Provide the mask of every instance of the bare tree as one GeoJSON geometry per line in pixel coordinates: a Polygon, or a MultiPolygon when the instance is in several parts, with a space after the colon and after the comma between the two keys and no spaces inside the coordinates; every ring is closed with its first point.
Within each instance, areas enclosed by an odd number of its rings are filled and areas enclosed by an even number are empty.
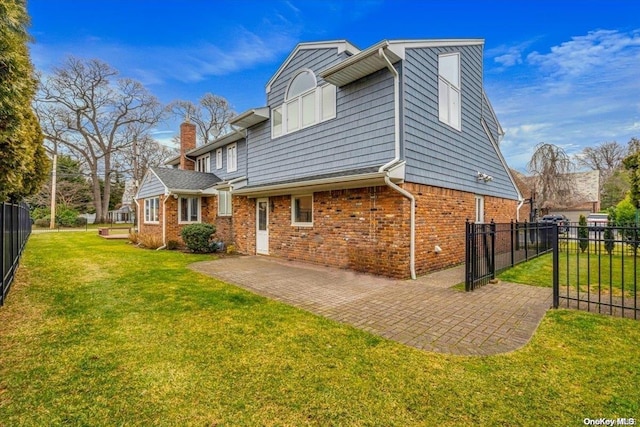
{"type": "Polygon", "coordinates": [[[562,148],[549,143],[541,143],[536,146],[531,159],[527,166],[528,170],[534,177],[535,186],[537,195],[538,207],[545,209],[549,209],[566,204],[572,193],[573,185],[570,173],[574,168],[569,157],[562,148]]]}
{"type": "Polygon", "coordinates": [[[135,194],[144,176],[149,168],[163,165],[166,160],[178,154],[178,150],[161,144],[146,133],[144,128],[136,124],[127,127],[127,139],[133,142],[128,146],[118,152],[118,169],[133,180],[133,184],[132,193],[135,194]]]}
{"type": "Polygon", "coordinates": [[[610,142],[605,142],[595,147],[586,147],[580,153],[575,156],[578,166],[585,167],[590,169],[600,171],[601,183],[605,182],[614,172],[622,166],[622,162],[626,154],[626,148],[615,141],[610,142]]]}
{"type": "Polygon", "coordinates": [[[236,115],[225,98],[207,92],[199,101],[197,105],[190,101],[179,100],[172,102],[167,108],[172,114],[182,119],[188,119],[196,125],[197,133],[197,138],[200,144],[205,144],[215,139],[229,130],[229,121],[236,115]]]}
{"type": "Polygon", "coordinates": [[[147,131],[160,120],[163,109],[159,102],[139,82],[129,79],[116,79],[118,72],[107,64],[96,59],[85,61],[71,57],[59,68],[53,69],[53,74],[42,82],[35,105],[46,139],[66,146],[82,159],[87,169],[92,186],[93,200],[96,211],[96,222],[105,221],[109,205],[112,178],[114,154],[131,146],[132,142],[127,131],[128,127],[134,124],[147,131]]]}

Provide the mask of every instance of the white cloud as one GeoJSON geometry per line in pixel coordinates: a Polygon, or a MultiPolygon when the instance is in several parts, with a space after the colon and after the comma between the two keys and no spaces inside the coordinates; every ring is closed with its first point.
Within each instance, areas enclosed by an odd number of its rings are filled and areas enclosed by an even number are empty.
{"type": "Polygon", "coordinates": [[[625,143],[633,136],[638,135],[640,118],[640,80],[638,72],[640,68],[640,31],[623,32],[600,29],[551,47],[545,54],[539,51],[528,54],[518,72],[527,78],[516,79],[504,78],[504,60],[497,69],[501,74],[486,72],[486,86],[495,110],[506,132],[502,145],[504,155],[510,165],[521,170],[529,159],[534,146],[540,142],[552,143],[562,147],[571,155],[578,153],[585,147],[612,140],[625,143]]]}
{"type": "Polygon", "coordinates": [[[597,69],[601,71],[618,70],[621,62],[638,61],[638,52],[635,48],[640,47],[640,30],[629,33],[623,33],[612,30],[598,30],[590,32],[585,36],[572,37],[572,40],[553,47],[549,53],[543,54],[536,51],[529,54],[526,59],[531,64],[539,66],[545,72],[550,73],[551,77],[570,78],[576,78],[592,72],[597,69]]]}

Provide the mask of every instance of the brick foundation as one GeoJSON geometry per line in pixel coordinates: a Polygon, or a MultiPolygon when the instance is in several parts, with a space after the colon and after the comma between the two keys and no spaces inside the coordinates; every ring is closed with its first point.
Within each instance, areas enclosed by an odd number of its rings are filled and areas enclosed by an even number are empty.
{"type": "MultiPolygon", "coordinates": [[[[177,242],[181,246],[185,246],[180,234],[181,230],[186,224],[180,224],[178,221],[178,200],[171,196],[166,199],[166,204],[164,210],[165,196],[161,195],[160,200],[159,224],[150,224],[144,223],[144,200],[139,201],[140,207],[138,215],[138,231],[140,235],[147,234],[156,235],[162,237],[162,228],[164,211],[166,213],[166,242],[173,241],[177,242]]],[[[223,241],[228,244],[233,242],[232,217],[223,217],[217,216],[218,207],[216,196],[201,197],[201,222],[216,225],[216,231],[215,238],[223,241]]]]}
{"type": "MultiPolygon", "coordinates": [[[[291,195],[269,197],[269,255],[288,259],[299,260],[393,277],[409,278],[410,201],[386,186],[318,192],[313,194],[313,227],[291,226],[291,195]]],[[[475,218],[475,194],[423,185],[407,183],[402,186],[413,194],[416,199],[416,273],[422,274],[464,262],[464,240],[465,220],[475,218]],[[436,244],[442,249],[441,253],[434,252],[436,244]]],[[[237,250],[242,253],[255,254],[256,224],[255,199],[235,195],[233,199],[234,214],[233,231],[237,250]]],[[[485,219],[500,222],[515,220],[517,201],[485,196],[485,219]]]]}

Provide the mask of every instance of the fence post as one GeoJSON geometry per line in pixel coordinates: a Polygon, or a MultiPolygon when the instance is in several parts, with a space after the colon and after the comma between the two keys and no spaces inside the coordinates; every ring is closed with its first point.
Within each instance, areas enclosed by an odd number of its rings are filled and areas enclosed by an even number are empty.
{"type": "Polygon", "coordinates": [[[553,237],[552,235],[553,259],[553,308],[557,309],[559,305],[559,240],[558,225],[554,223],[552,226],[553,237]]]}
{"type": "Polygon", "coordinates": [[[515,221],[511,220],[510,225],[510,234],[511,238],[510,245],[510,251],[511,257],[510,266],[513,267],[515,263],[515,229],[514,222],[515,221]]]}
{"type": "Polygon", "coordinates": [[[465,291],[471,291],[472,273],[472,265],[471,247],[472,243],[471,234],[471,225],[468,219],[466,219],[465,226],[465,269],[466,267],[465,276],[465,291]]]}
{"type": "Polygon", "coordinates": [[[490,236],[491,248],[490,255],[491,259],[490,260],[489,267],[491,271],[491,279],[495,279],[495,251],[496,229],[496,225],[493,218],[490,223],[490,236]]]}
{"type": "Polygon", "coordinates": [[[6,204],[2,203],[0,207],[1,211],[0,212],[0,258],[2,263],[0,267],[0,306],[4,305],[5,285],[6,266],[5,239],[5,217],[6,212],[5,208],[6,204]]]}

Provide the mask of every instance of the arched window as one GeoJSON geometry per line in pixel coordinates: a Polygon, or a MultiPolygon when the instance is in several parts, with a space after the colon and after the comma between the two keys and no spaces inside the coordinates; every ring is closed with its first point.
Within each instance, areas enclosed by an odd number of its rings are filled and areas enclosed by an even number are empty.
{"type": "Polygon", "coordinates": [[[316,77],[313,71],[306,69],[299,72],[292,77],[287,88],[283,105],[277,107],[272,110],[272,137],[277,137],[315,124],[335,117],[336,105],[336,90],[335,86],[328,84],[318,87],[316,77]]]}
{"type": "Polygon", "coordinates": [[[315,76],[313,72],[309,70],[304,70],[296,75],[290,82],[285,99],[287,101],[302,94],[303,93],[315,88],[317,83],[315,76]]]}

